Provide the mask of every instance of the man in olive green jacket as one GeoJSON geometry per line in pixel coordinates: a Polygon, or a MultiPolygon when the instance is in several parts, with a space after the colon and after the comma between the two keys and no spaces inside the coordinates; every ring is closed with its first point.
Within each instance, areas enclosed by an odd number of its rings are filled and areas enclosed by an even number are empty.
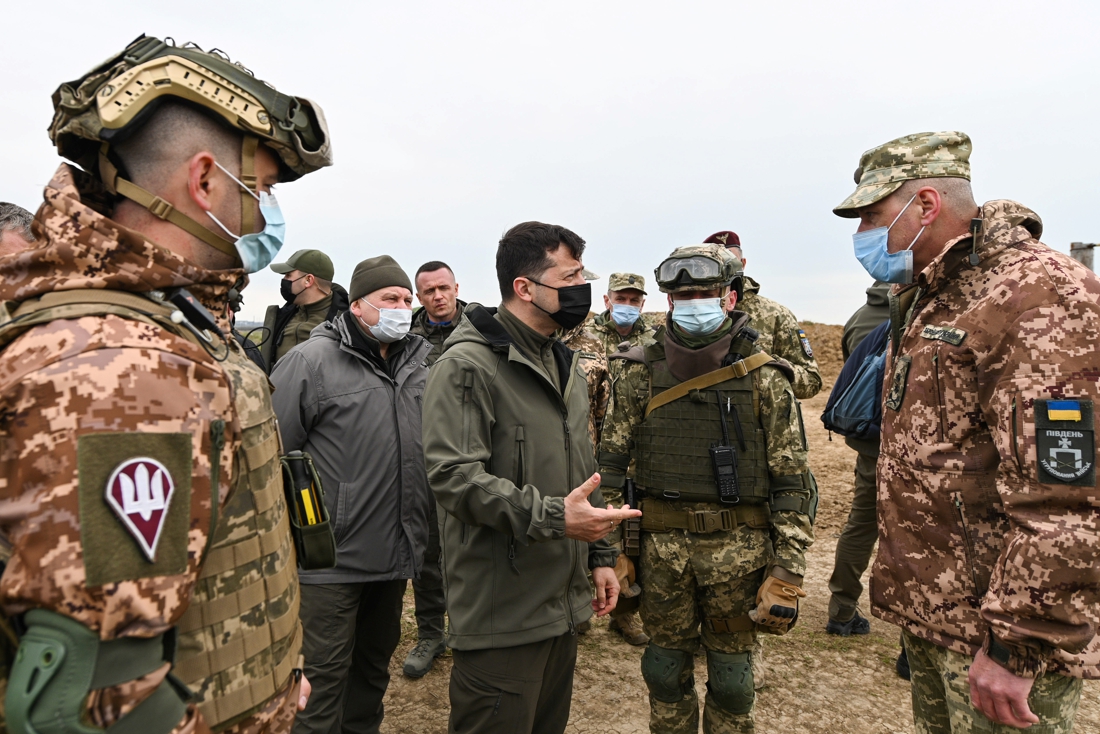
{"type": "Polygon", "coordinates": [[[504,304],[497,310],[470,304],[441,357],[430,369],[423,412],[424,449],[429,481],[440,507],[443,571],[450,623],[447,641],[455,652],[450,684],[450,732],[561,733],[567,724],[576,654],[576,626],[596,613],[605,616],[615,607],[619,588],[613,569],[618,554],[604,538],[621,520],[641,514],[635,510],[604,509],[588,426],[589,405],[586,381],[577,364],[578,356],[551,336],[557,328],[572,328],[584,320],[590,305],[590,290],[582,275],[583,240],[563,227],[530,222],[515,226],[502,238],[497,255],[497,271],[504,304]],[[590,567],[596,589],[594,602],[585,573],[590,567]]]}

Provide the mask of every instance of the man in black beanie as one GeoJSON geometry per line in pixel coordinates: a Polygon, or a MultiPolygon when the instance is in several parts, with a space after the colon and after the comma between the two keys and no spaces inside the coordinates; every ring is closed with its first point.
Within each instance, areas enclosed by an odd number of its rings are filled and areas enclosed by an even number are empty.
{"type": "Polygon", "coordinates": [[[310,339],[278,361],[271,378],[276,387],[274,402],[286,451],[301,450],[312,455],[320,475],[337,545],[336,568],[300,572],[306,677],[314,685],[309,709],[298,716],[293,732],[377,732],[383,717],[382,702],[389,679],[388,665],[400,638],[400,617],[407,581],[420,573],[427,541],[431,497],[423,462],[420,407],[427,374],[425,360],[432,344],[410,333],[412,290],[409,278],[393,258],[385,255],[363,261],[355,268],[349,287],[350,309],[313,330],[310,339]]]}

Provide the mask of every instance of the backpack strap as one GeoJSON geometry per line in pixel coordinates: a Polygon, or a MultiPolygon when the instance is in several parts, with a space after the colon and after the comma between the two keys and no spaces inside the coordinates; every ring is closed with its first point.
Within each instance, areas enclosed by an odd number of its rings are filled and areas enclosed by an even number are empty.
{"type": "Polygon", "coordinates": [[[645,416],[647,417],[653,410],[683,397],[693,390],[700,390],[730,380],[744,377],[757,369],[775,361],[769,354],[761,351],[746,358],[735,362],[727,366],[702,375],[677,385],[659,394],[651,399],[646,407],[645,416]]]}

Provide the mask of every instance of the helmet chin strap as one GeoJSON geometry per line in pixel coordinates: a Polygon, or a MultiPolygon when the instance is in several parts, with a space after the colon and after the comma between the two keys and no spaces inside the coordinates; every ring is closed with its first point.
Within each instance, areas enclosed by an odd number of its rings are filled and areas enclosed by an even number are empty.
{"type": "MultiPolygon", "coordinates": [[[[232,257],[240,265],[241,259],[233,241],[202,225],[189,216],[181,212],[170,203],[120,176],[116,166],[110,161],[107,154],[109,147],[107,143],[102,143],[100,150],[99,160],[102,180],[109,191],[122,196],[147,209],[151,214],[180,228],[207,244],[232,257]]],[[[242,145],[240,181],[258,194],[258,179],[255,173],[255,155],[259,142],[257,136],[245,135],[242,145]]],[[[255,200],[249,190],[241,189],[241,234],[251,233],[256,229],[255,200]]]]}

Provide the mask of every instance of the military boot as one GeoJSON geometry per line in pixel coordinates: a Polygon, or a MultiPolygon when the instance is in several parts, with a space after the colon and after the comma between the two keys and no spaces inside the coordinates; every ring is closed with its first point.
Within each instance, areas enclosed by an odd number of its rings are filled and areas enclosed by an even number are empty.
{"type": "Polygon", "coordinates": [[[612,616],[609,625],[609,631],[618,632],[629,645],[639,646],[647,644],[650,640],[649,636],[645,633],[637,612],[631,612],[618,616],[612,616]]]}
{"type": "Polygon", "coordinates": [[[403,667],[403,673],[410,678],[420,678],[427,674],[433,666],[436,658],[446,652],[447,647],[443,638],[419,639],[417,645],[409,652],[403,667]]]}

